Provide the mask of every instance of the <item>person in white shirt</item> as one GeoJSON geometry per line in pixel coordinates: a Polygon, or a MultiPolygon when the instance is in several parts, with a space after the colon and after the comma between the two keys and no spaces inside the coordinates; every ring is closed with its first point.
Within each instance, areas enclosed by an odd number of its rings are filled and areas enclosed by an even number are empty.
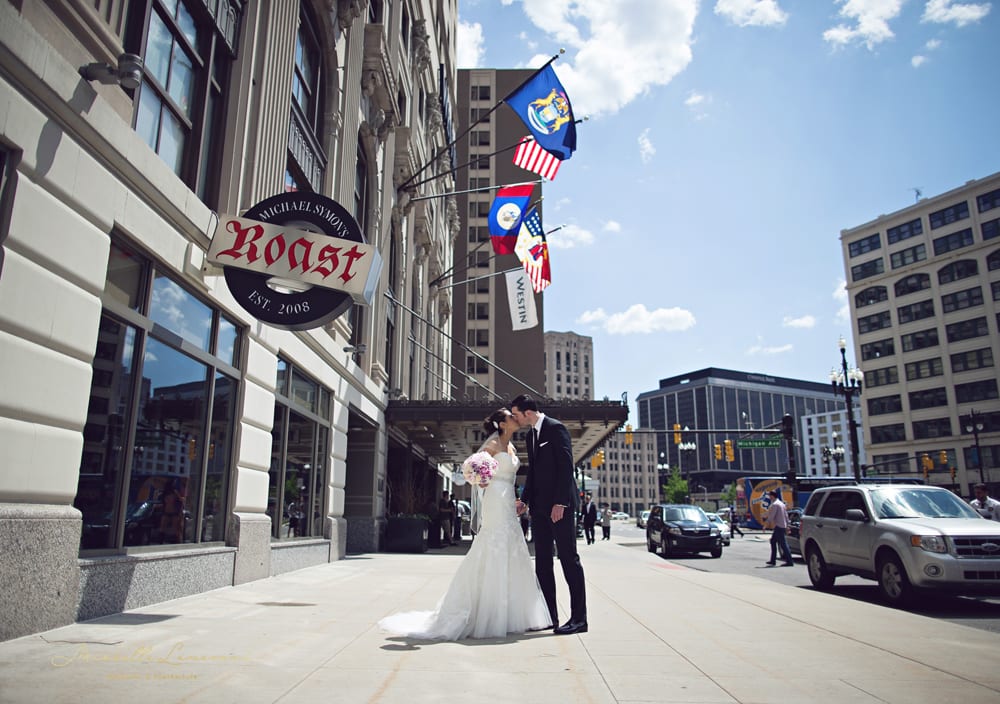
{"type": "Polygon", "coordinates": [[[779,548],[784,561],[782,566],[795,566],[786,537],[788,525],[788,516],[784,502],[780,500],[780,495],[776,490],[772,490],[767,493],[771,499],[765,519],[765,528],[773,529],[770,541],[770,559],[766,564],[773,567],[776,563],[776,555],[779,548]]]}
{"type": "Polygon", "coordinates": [[[1000,521],[1000,501],[989,496],[987,486],[982,483],[974,485],[974,491],[976,498],[971,501],[970,505],[983,517],[991,520],[1000,521]]]}

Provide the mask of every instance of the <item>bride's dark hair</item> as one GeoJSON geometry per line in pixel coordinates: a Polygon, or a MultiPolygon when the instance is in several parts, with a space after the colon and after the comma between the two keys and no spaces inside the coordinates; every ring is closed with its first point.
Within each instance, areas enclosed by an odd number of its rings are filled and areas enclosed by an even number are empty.
{"type": "Polygon", "coordinates": [[[484,423],[484,429],[489,434],[500,432],[499,425],[507,419],[509,412],[504,408],[500,408],[489,416],[488,416],[484,423]]]}

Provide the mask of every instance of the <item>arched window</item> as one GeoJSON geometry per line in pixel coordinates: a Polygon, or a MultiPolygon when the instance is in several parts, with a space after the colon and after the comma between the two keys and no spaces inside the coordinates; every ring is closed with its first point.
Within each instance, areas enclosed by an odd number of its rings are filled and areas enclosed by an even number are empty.
{"type": "Polygon", "coordinates": [[[929,288],[931,284],[929,275],[921,273],[908,276],[896,282],[894,286],[894,292],[897,297],[903,296],[929,288]]]}
{"type": "Polygon", "coordinates": [[[856,294],[855,301],[856,309],[887,300],[888,296],[886,287],[882,286],[872,286],[856,294]]]}

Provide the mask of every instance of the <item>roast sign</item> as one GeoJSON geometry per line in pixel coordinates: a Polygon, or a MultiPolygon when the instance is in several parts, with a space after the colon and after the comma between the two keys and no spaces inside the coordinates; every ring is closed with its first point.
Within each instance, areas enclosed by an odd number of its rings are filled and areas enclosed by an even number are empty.
{"type": "Polygon", "coordinates": [[[358,223],[339,203],[317,193],[294,192],[273,196],[251,207],[243,216],[221,215],[207,256],[209,262],[222,266],[228,288],[239,304],[256,319],[281,329],[304,330],[324,325],[347,311],[353,304],[370,305],[381,273],[382,260],[378,250],[366,243],[358,223]]]}

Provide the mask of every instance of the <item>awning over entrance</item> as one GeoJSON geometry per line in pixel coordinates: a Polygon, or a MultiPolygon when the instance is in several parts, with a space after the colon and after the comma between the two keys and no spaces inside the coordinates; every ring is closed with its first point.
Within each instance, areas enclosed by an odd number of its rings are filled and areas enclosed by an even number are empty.
{"type": "MultiPolygon", "coordinates": [[[[389,402],[385,413],[390,435],[396,442],[412,443],[415,449],[419,447],[433,463],[450,463],[459,464],[479,448],[486,436],[483,426],[484,420],[500,406],[497,402],[427,401],[394,400],[389,402]]],[[[564,423],[572,438],[575,464],[580,464],[605,442],[609,436],[620,429],[628,419],[628,405],[618,401],[540,400],[539,405],[542,412],[564,423]]],[[[522,461],[527,461],[523,432],[514,436],[522,461]]]]}

